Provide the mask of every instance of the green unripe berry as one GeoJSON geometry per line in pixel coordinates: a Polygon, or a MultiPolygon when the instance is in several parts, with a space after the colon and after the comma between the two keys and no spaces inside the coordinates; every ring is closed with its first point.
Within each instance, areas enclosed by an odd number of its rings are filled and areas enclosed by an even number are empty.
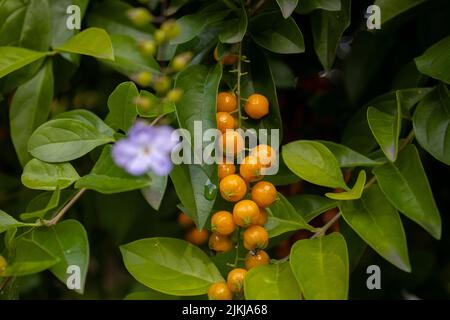
{"type": "Polygon", "coordinates": [[[172,39],[177,37],[180,34],[181,30],[178,24],[174,20],[170,20],[165,22],[161,25],[161,31],[162,29],[165,33],[168,39],[172,39]]]}
{"type": "Polygon", "coordinates": [[[139,44],[139,48],[142,53],[147,56],[153,56],[156,52],[157,47],[155,42],[152,40],[144,40],[146,41],[141,41],[139,44]]]}
{"type": "Polygon", "coordinates": [[[0,274],[5,271],[8,264],[6,260],[3,256],[0,255],[0,274]]]}
{"type": "Polygon", "coordinates": [[[190,52],[184,52],[174,57],[171,63],[171,66],[173,70],[177,72],[180,71],[185,68],[192,58],[192,53],[190,52]]]}
{"type": "Polygon", "coordinates": [[[183,91],[180,89],[172,89],[167,93],[166,98],[167,101],[175,103],[179,101],[181,98],[183,94],[183,91]]]}
{"type": "Polygon", "coordinates": [[[164,75],[159,77],[155,80],[154,87],[155,91],[158,93],[163,93],[169,90],[171,86],[171,79],[167,76],[164,75]]]}
{"type": "Polygon", "coordinates": [[[148,112],[152,106],[152,101],[147,97],[140,96],[135,98],[135,102],[137,107],[138,112],[144,114],[148,112]]]}
{"type": "Polygon", "coordinates": [[[132,77],[133,79],[139,86],[146,87],[150,86],[152,82],[152,74],[146,71],[143,71],[132,77]]]}
{"type": "Polygon", "coordinates": [[[165,32],[163,30],[159,29],[157,30],[156,30],[154,34],[154,38],[156,42],[156,43],[161,44],[167,41],[167,36],[165,32]]]}
{"type": "Polygon", "coordinates": [[[147,9],[143,8],[134,8],[127,11],[127,14],[129,18],[135,25],[140,26],[144,26],[152,21],[152,17],[153,18],[151,14],[147,9]]]}

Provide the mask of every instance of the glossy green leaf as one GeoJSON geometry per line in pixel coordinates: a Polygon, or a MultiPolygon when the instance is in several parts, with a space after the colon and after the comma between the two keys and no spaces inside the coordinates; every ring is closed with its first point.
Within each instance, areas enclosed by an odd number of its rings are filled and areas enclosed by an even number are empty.
{"type": "Polygon", "coordinates": [[[163,294],[163,293],[152,290],[153,291],[133,292],[127,295],[124,299],[125,300],[176,300],[180,299],[180,297],[169,295],[163,294]]]}
{"type": "Polygon", "coordinates": [[[289,169],[284,162],[282,158],[283,157],[279,157],[279,168],[277,173],[272,175],[266,175],[263,180],[270,182],[276,186],[290,185],[291,184],[299,182],[301,179],[291,171],[289,169]]]}
{"type": "Polygon", "coordinates": [[[301,291],[291,270],[289,262],[270,264],[253,268],[246,274],[244,284],[245,300],[301,300],[301,291]]]}
{"type": "Polygon", "coordinates": [[[205,294],[212,283],[223,281],[223,279],[216,267],[205,253],[199,248],[185,241],[172,238],[149,238],[140,240],[121,246],[120,248],[126,268],[137,281],[153,289],[167,294],[183,296],[192,296],[205,294]]]}
{"type": "Polygon", "coordinates": [[[37,273],[45,270],[53,266],[59,262],[59,258],[56,257],[43,247],[34,241],[22,238],[23,239],[18,240],[15,247],[15,256],[11,263],[1,275],[4,276],[22,276],[37,273]]]}
{"type": "Polygon", "coordinates": [[[136,104],[136,100],[139,95],[138,90],[136,86],[133,82],[129,81],[130,82],[124,82],[118,85],[110,95],[108,99],[108,107],[110,112],[105,120],[105,122],[115,129],[119,129],[126,133],[135,121],[137,115],[136,104]]]}
{"type": "Polygon", "coordinates": [[[19,87],[15,93],[11,103],[10,114],[10,118],[11,136],[13,144],[20,162],[24,166],[31,158],[28,152],[28,140],[34,130],[40,125],[47,120],[50,110],[51,104],[53,97],[53,85],[54,83],[52,65],[51,61],[48,61],[35,76],[19,87]]]}
{"type": "Polygon", "coordinates": [[[388,200],[401,212],[420,225],[434,237],[439,240],[441,236],[441,220],[439,211],[434,200],[430,185],[423,167],[417,150],[414,145],[408,145],[399,155],[398,160],[394,163],[388,163],[380,167],[374,169],[373,172],[377,178],[378,184],[388,200]]]}
{"type": "Polygon", "coordinates": [[[45,190],[56,190],[57,188],[62,189],[67,188],[80,178],[77,172],[70,163],[47,163],[36,159],[32,159],[25,165],[21,179],[23,184],[30,189],[45,190]]]}
{"type": "Polygon", "coordinates": [[[104,147],[102,152],[94,167],[89,174],[82,177],[75,183],[75,188],[85,188],[94,190],[101,193],[109,194],[122,192],[139,189],[149,186],[151,183],[151,179],[149,175],[135,176],[129,174],[115,164],[111,156],[112,145],[108,145],[104,147]]]}
{"type": "Polygon", "coordinates": [[[114,60],[114,55],[112,43],[110,38],[108,34],[104,29],[96,28],[89,28],[84,30],[77,34],[62,45],[55,48],[54,49],[58,51],[73,53],[91,56],[102,59],[114,60]]]}
{"type": "Polygon", "coordinates": [[[43,161],[50,162],[62,162],[74,160],[84,155],[99,146],[114,141],[112,137],[99,132],[97,128],[89,124],[84,120],[67,119],[55,119],[47,122],[37,128],[29,139],[28,150],[33,156],[43,161]]]}
{"type": "Polygon", "coordinates": [[[284,161],[289,169],[303,179],[314,184],[335,188],[341,188],[348,189],[344,181],[338,162],[330,150],[320,143],[319,142],[304,140],[294,141],[283,146],[282,155],[284,161]]]}
{"type": "Polygon", "coordinates": [[[30,50],[24,48],[14,47],[0,47],[0,78],[33,62],[44,57],[48,53],[42,52],[38,52],[30,50]]]}
{"type": "Polygon", "coordinates": [[[332,68],[335,58],[336,52],[340,43],[343,34],[350,24],[351,14],[351,0],[342,0],[341,2],[342,6],[340,11],[330,11],[320,10],[313,13],[311,19],[315,51],[322,65],[327,72],[332,68]]]}
{"type": "Polygon", "coordinates": [[[81,223],[75,220],[66,220],[50,227],[45,227],[33,230],[31,237],[32,240],[44,248],[54,256],[59,258],[59,262],[51,267],[50,270],[65,286],[67,282],[67,278],[70,276],[67,272],[69,266],[76,266],[80,268],[81,276],[80,280],[81,288],[76,292],[83,293],[84,291],[85,281],[88,270],[89,258],[89,245],[86,231],[81,223]]]}
{"type": "Polygon", "coordinates": [[[411,271],[408,254],[406,239],[401,220],[397,211],[389,202],[385,197],[377,185],[372,185],[370,188],[366,189],[361,199],[357,200],[340,202],[339,206],[344,219],[361,238],[378,253],[384,258],[400,269],[407,272],[411,271]]]}
{"type": "Polygon", "coordinates": [[[137,113],[142,117],[155,117],[171,113],[175,111],[175,103],[165,101],[152,93],[145,90],[141,90],[140,95],[141,97],[149,99],[150,103],[150,107],[148,110],[144,110],[137,108],[137,113]]]}
{"type": "Polygon", "coordinates": [[[92,112],[84,109],[77,109],[58,114],[54,119],[71,119],[81,121],[90,126],[94,127],[97,131],[106,136],[113,137],[115,132],[112,128],[105,124],[105,122],[92,112]]]}
{"type": "Polygon", "coordinates": [[[128,77],[131,77],[136,74],[144,71],[153,74],[160,74],[160,68],[154,57],[144,55],[139,49],[137,41],[129,36],[125,35],[111,35],[111,40],[114,52],[114,60],[102,60],[102,63],[122,74],[128,77]]]}
{"type": "Polygon", "coordinates": [[[306,239],[297,241],[291,249],[290,260],[292,271],[299,284],[304,297],[308,300],[340,300],[347,299],[349,282],[349,266],[347,248],[345,240],[341,234],[337,233],[333,233],[322,237],[306,239]]]}
{"type": "Polygon", "coordinates": [[[299,214],[288,200],[280,193],[278,193],[278,198],[270,207],[266,209],[269,214],[268,221],[265,226],[265,227],[269,234],[269,237],[274,237],[287,232],[292,231],[304,229],[305,230],[314,230],[314,228],[307,224],[302,215],[299,214]]]}
{"type": "Polygon", "coordinates": [[[297,13],[305,14],[309,13],[317,9],[321,9],[329,11],[337,11],[341,10],[341,0],[300,0],[300,2],[296,9],[295,9],[297,13]]]}
{"type": "Polygon", "coordinates": [[[415,59],[416,66],[420,72],[431,77],[443,81],[450,85],[450,75],[448,71],[450,68],[450,59],[449,55],[443,53],[450,51],[450,36],[440,41],[425,51],[425,53],[419,57],[415,59]]]}
{"type": "Polygon", "coordinates": [[[304,52],[305,48],[304,43],[303,36],[295,21],[291,18],[284,19],[280,12],[269,12],[261,14],[250,20],[250,33],[252,38],[258,45],[275,53],[288,54],[299,53],[304,52]]]}
{"type": "Polygon", "coordinates": [[[444,86],[440,86],[424,98],[418,105],[414,114],[413,120],[413,124],[416,137],[421,146],[433,156],[440,161],[450,165],[450,129],[449,125],[450,121],[450,95],[448,91],[444,86]]]}
{"type": "Polygon", "coordinates": [[[168,180],[168,176],[158,176],[152,173],[148,173],[151,177],[151,182],[150,186],[141,189],[141,193],[149,204],[153,209],[158,210],[160,206],[166,190],[168,180]]]}
{"type": "Polygon", "coordinates": [[[227,18],[221,25],[221,29],[219,33],[219,40],[223,43],[228,43],[233,44],[242,41],[243,38],[247,30],[247,24],[248,24],[246,11],[244,9],[240,9],[231,14],[233,15],[227,18]]]}
{"type": "MultiPolygon", "coordinates": [[[[34,211],[28,211],[20,215],[20,219],[25,220],[40,218],[38,219],[44,219],[45,215],[51,210],[57,208],[60,200],[61,193],[59,188],[55,188],[57,189],[51,193],[51,197],[49,198],[47,203],[43,206],[34,211]]],[[[47,198],[47,193],[43,193],[38,196],[30,201],[28,207],[36,205],[34,203],[40,202],[42,198],[47,198]]]]}
{"type": "Polygon", "coordinates": [[[18,221],[11,216],[9,215],[5,212],[1,210],[0,211],[0,233],[2,233],[11,228],[20,227],[26,225],[23,223],[18,221]]]}
{"type": "Polygon", "coordinates": [[[398,152],[398,144],[401,128],[401,99],[399,95],[397,97],[397,111],[395,115],[391,115],[383,112],[373,107],[369,107],[367,110],[367,120],[370,128],[377,142],[388,159],[392,162],[396,160],[398,152]]]}
{"type": "Polygon", "coordinates": [[[381,23],[383,24],[389,21],[395,17],[412,8],[428,0],[398,0],[394,1],[386,0],[376,0],[374,4],[380,7],[381,15],[381,23]]]}
{"type": "Polygon", "coordinates": [[[298,0],[277,0],[278,6],[279,6],[283,16],[285,19],[289,17],[293,12],[297,6],[298,2],[298,0]]]}
{"type": "Polygon", "coordinates": [[[328,198],[336,200],[352,200],[361,198],[364,188],[366,181],[366,172],[363,170],[361,170],[358,175],[357,179],[354,185],[351,190],[337,193],[327,193],[325,194],[328,198]]]}
{"type": "Polygon", "coordinates": [[[338,161],[341,168],[353,167],[362,166],[369,167],[381,165],[383,162],[376,161],[369,158],[359,153],[344,145],[328,141],[319,140],[317,141],[321,143],[327,147],[331,151],[338,161]]]}
{"type": "Polygon", "coordinates": [[[310,221],[322,213],[334,208],[337,207],[338,201],[334,200],[321,196],[309,194],[303,194],[294,196],[288,198],[289,201],[299,214],[303,217],[306,222],[310,221]]]}

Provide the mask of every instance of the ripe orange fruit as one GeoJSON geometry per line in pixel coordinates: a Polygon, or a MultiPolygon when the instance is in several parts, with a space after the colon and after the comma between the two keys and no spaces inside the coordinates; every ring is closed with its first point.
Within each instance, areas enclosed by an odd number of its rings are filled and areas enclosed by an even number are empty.
{"type": "Polygon", "coordinates": [[[180,226],[187,229],[193,226],[194,226],[194,221],[185,213],[183,212],[179,214],[177,219],[180,226]]]}
{"type": "Polygon", "coordinates": [[[260,208],[260,213],[254,224],[256,225],[263,226],[267,223],[268,217],[267,213],[264,209],[260,208]]]}
{"type": "Polygon", "coordinates": [[[227,284],[231,292],[236,293],[238,293],[242,291],[244,283],[244,280],[247,273],[247,270],[246,270],[242,268],[235,268],[228,273],[227,280],[227,284]]]}
{"type": "Polygon", "coordinates": [[[226,92],[220,92],[217,97],[217,112],[232,112],[236,110],[237,108],[237,99],[234,93],[226,92]]]}
{"type": "MultiPolygon", "coordinates": [[[[235,54],[225,54],[222,58],[221,63],[224,65],[232,65],[238,62],[239,56],[235,54]]],[[[214,59],[217,61],[219,61],[219,59],[217,47],[216,47],[213,53],[214,59]]]]}
{"type": "Polygon", "coordinates": [[[219,179],[221,180],[227,176],[234,174],[236,169],[234,164],[230,163],[224,163],[218,165],[218,171],[219,179]]]}
{"type": "Polygon", "coordinates": [[[245,157],[240,165],[240,168],[239,172],[242,177],[247,181],[249,182],[253,182],[258,180],[262,178],[261,171],[262,168],[256,157],[250,156],[245,157]]]}
{"type": "Polygon", "coordinates": [[[260,94],[252,94],[248,99],[245,105],[245,111],[248,115],[250,117],[254,119],[260,119],[269,113],[269,103],[268,99],[264,96],[260,94]]]}
{"type": "Polygon", "coordinates": [[[228,235],[232,233],[236,229],[236,225],[233,219],[233,215],[230,212],[226,211],[221,211],[214,213],[211,219],[211,223],[212,231],[222,235],[228,235]]]}
{"type": "Polygon", "coordinates": [[[273,164],[276,162],[276,153],[274,149],[270,146],[261,144],[252,149],[250,155],[256,157],[263,168],[268,168],[273,164]]]}
{"type": "Polygon", "coordinates": [[[252,225],[247,229],[245,230],[243,235],[244,239],[244,246],[247,250],[264,249],[267,247],[269,239],[268,232],[262,226],[256,225],[252,225]]]}
{"type": "Polygon", "coordinates": [[[217,126],[219,130],[223,133],[225,133],[227,129],[234,129],[235,125],[235,120],[233,116],[232,116],[227,112],[218,112],[216,116],[217,118],[217,126]]]}
{"type": "Polygon", "coordinates": [[[209,235],[209,232],[205,229],[200,230],[196,228],[193,228],[187,232],[185,239],[189,242],[195,245],[200,246],[206,243],[208,239],[209,235]]]}
{"type": "Polygon", "coordinates": [[[253,186],[251,193],[251,199],[260,207],[264,208],[269,206],[273,204],[277,197],[277,191],[275,187],[272,183],[265,181],[260,181],[253,186]]]}
{"type": "Polygon", "coordinates": [[[222,148],[223,153],[228,156],[235,156],[239,154],[243,151],[244,147],[244,140],[242,136],[236,131],[232,130],[234,131],[227,130],[226,132],[221,135],[220,140],[219,142],[222,148]]]}
{"type": "Polygon", "coordinates": [[[227,176],[221,180],[219,186],[220,192],[223,198],[228,201],[232,202],[236,202],[242,199],[245,195],[247,191],[247,186],[244,180],[239,176],[235,174],[227,176]]]}
{"type": "Polygon", "coordinates": [[[232,298],[232,293],[225,282],[219,282],[211,285],[208,290],[208,296],[209,300],[231,300],[232,298]]]}
{"type": "Polygon", "coordinates": [[[209,248],[217,252],[225,252],[230,251],[233,247],[233,243],[231,239],[227,236],[219,234],[215,232],[214,231],[209,238],[209,248]]]}
{"type": "Polygon", "coordinates": [[[234,220],[237,225],[242,227],[246,227],[256,222],[260,214],[260,209],[254,201],[250,200],[241,200],[234,205],[233,212],[233,216],[234,220]]]}
{"type": "Polygon", "coordinates": [[[248,270],[249,270],[254,267],[261,265],[265,265],[269,264],[270,260],[270,259],[267,253],[263,250],[259,250],[255,255],[252,251],[249,251],[245,260],[245,265],[247,269],[248,270]]]}

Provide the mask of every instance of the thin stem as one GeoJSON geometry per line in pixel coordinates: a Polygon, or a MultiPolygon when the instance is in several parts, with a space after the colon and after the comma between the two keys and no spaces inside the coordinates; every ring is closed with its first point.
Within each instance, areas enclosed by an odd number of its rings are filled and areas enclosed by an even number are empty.
{"type": "Polygon", "coordinates": [[[250,16],[253,16],[259,12],[264,6],[265,5],[268,3],[268,0],[260,0],[254,7],[252,11],[251,9],[250,16]]]}
{"type": "Polygon", "coordinates": [[[43,225],[48,226],[52,226],[59,222],[59,221],[68,211],[84,193],[87,189],[83,188],[78,191],[78,192],[51,220],[43,221],[43,225]]]}
{"type": "Polygon", "coordinates": [[[163,114],[164,115],[160,115],[156,118],[150,123],[150,126],[153,126],[157,124],[165,115],[163,114]]]}
{"type": "Polygon", "coordinates": [[[238,56],[237,76],[237,91],[238,113],[238,127],[241,128],[242,117],[241,104],[241,69],[242,47],[242,43],[241,41],[238,45],[238,52],[239,58],[238,56]]]}
{"type": "Polygon", "coordinates": [[[237,233],[237,238],[236,251],[235,255],[234,266],[237,267],[238,262],[239,258],[239,254],[240,240],[241,231],[239,227],[238,226],[237,233]]]}
{"type": "Polygon", "coordinates": [[[340,218],[341,214],[341,212],[339,212],[330,220],[314,234],[311,238],[320,237],[318,236],[323,236],[330,227],[340,218]]]}
{"type": "Polygon", "coordinates": [[[12,279],[12,277],[6,277],[0,286],[0,293],[12,279]]]}

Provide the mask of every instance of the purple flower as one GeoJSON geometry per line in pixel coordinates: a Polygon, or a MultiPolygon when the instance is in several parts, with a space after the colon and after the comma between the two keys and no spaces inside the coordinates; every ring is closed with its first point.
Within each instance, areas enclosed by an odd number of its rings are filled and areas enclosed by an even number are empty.
{"type": "Polygon", "coordinates": [[[174,130],[168,126],[162,126],[154,127],[149,125],[142,121],[138,121],[130,129],[126,138],[122,139],[115,144],[112,150],[112,156],[115,163],[119,166],[123,168],[130,174],[138,176],[146,173],[152,171],[159,176],[163,176],[169,174],[172,168],[171,152],[178,142],[178,137],[174,134],[174,130]]]}

